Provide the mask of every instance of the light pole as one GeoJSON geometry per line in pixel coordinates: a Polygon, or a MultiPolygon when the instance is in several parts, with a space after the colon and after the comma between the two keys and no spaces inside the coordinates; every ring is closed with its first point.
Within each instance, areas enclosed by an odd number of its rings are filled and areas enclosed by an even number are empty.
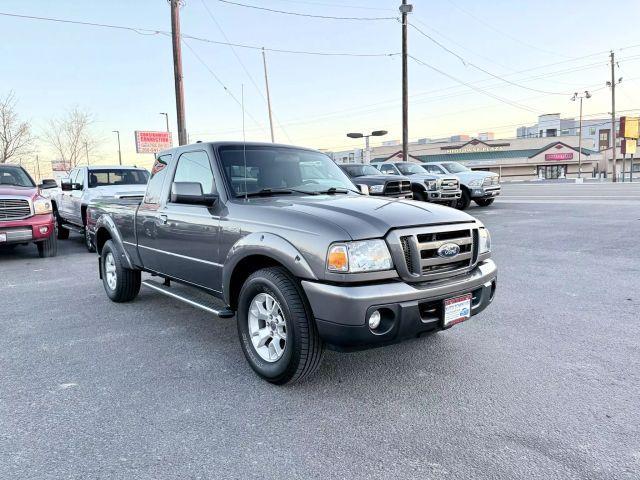
{"type": "Polygon", "coordinates": [[[165,116],[166,124],[166,131],[169,132],[169,120],[168,113],[164,112],[160,112],[159,114],[165,116]]]}
{"type": "Polygon", "coordinates": [[[581,166],[582,144],[582,125],[583,99],[587,99],[591,98],[591,94],[587,91],[582,94],[578,94],[578,92],[575,92],[571,99],[573,101],[579,100],[579,137],[578,160],[578,178],[581,178],[581,166]]]}
{"type": "Polygon", "coordinates": [[[385,135],[389,132],[385,130],[378,130],[376,131],[372,131],[370,134],[366,135],[362,133],[347,133],[347,137],[352,138],[365,138],[365,154],[364,163],[370,163],[370,149],[369,138],[372,136],[381,136],[385,135]]]}
{"type": "Polygon", "coordinates": [[[121,149],[120,138],[120,134],[119,130],[115,130],[111,132],[118,134],[117,135],[118,148],[119,160],[119,164],[122,165],[121,149]]]}

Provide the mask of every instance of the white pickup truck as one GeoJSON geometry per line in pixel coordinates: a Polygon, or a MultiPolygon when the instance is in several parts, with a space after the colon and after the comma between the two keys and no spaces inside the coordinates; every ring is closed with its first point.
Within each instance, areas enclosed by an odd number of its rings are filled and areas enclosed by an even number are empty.
{"type": "Polygon", "coordinates": [[[90,201],[99,198],[143,198],[145,192],[149,174],[145,169],[126,166],[81,166],[70,171],[69,176],[61,180],[61,192],[52,199],[52,204],[57,223],[59,239],[68,239],[69,231],[73,230],[84,235],[86,248],[91,252],[96,250],[86,230],[86,208],[90,201]]]}

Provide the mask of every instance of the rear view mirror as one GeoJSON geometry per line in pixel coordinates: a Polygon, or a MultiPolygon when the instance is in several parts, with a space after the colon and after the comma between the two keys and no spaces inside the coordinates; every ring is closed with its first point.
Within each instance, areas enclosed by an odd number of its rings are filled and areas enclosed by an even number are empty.
{"type": "Polygon", "coordinates": [[[46,189],[57,188],[57,182],[53,179],[43,179],[41,184],[39,186],[40,189],[46,189]]]}
{"type": "Polygon", "coordinates": [[[217,198],[217,195],[211,194],[204,194],[202,190],[202,185],[198,182],[173,182],[171,189],[171,194],[170,199],[172,203],[196,205],[212,206],[215,202],[217,198]]]}
{"type": "MultiPolygon", "coordinates": [[[[66,191],[81,190],[82,188],[81,184],[76,183],[72,183],[68,180],[63,180],[61,183],[61,189],[62,191],[66,191]]],[[[48,188],[52,188],[54,187],[50,187],[48,188]]]]}
{"type": "Polygon", "coordinates": [[[360,192],[365,195],[369,195],[369,189],[368,185],[364,184],[358,184],[357,186],[360,192]]]}

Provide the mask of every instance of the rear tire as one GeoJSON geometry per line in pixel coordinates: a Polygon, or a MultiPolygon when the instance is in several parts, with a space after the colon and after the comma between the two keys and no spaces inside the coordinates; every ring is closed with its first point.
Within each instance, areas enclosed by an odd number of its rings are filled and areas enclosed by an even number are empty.
{"type": "Polygon", "coordinates": [[[247,278],[240,292],[236,317],[241,347],[250,366],[258,375],[269,382],[279,385],[296,382],[315,372],[320,365],[324,349],[324,345],[319,335],[313,316],[298,282],[282,267],[271,267],[256,271],[247,278]],[[275,332],[271,337],[262,343],[263,333],[275,332]],[[277,348],[270,349],[272,342],[277,342],[277,348]],[[253,346],[255,341],[259,346],[253,346]]]}
{"type": "Polygon", "coordinates": [[[461,197],[457,202],[456,208],[460,210],[464,210],[468,208],[470,206],[471,198],[469,192],[463,188],[461,197]]]}
{"type": "Polygon", "coordinates": [[[44,241],[36,243],[39,257],[42,258],[55,257],[57,254],[57,237],[55,231],[50,234],[50,236],[44,241]]]}
{"type": "Polygon", "coordinates": [[[494,203],[494,200],[496,200],[492,198],[490,199],[477,199],[473,201],[479,206],[482,207],[487,207],[494,203]]]}
{"type": "Polygon", "coordinates": [[[141,271],[129,269],[123,266],[120,256],[112,240],[108,240],[105,244],[103,248],[100,260],[102,275],[103,285],[108,296],[112,301],[119,303],[131,301],[138,295],[141,285],[141,271]]]}

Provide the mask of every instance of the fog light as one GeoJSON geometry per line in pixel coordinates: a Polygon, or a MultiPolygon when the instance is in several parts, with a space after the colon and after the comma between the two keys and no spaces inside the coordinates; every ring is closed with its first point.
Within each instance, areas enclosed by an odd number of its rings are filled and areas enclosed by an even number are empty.
{"type": "Polygon", "coordinates": [[[381,316],[380,312],[377,310],[370,315],[368,322],[370,329],[375,330],[380,324],[381,320],[381,316]]]}
{"type": "Polygon", "coordinates": [[[48,233],[49,229],[47,226],[42,226],[38,228],[40,229],[39,230],[40,234],[44,234],[48,233]]]}

